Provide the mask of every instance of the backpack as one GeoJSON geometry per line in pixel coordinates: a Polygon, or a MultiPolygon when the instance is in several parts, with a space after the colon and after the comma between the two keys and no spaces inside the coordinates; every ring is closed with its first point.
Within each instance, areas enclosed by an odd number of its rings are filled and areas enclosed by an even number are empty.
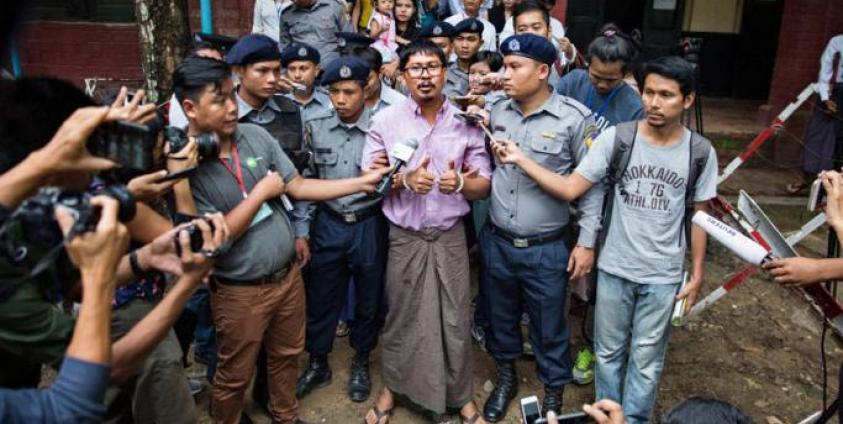
{"type": "MultiPolygon", "coordinates": [[[[598,240],[598,246],[602,247],[606,240],[611,222],[612,213],[616,189],[620,188],[623,195],[622,178],[629,164],[634,146],[638,128],[638,120],[617,124],[615,128],[614,144],[607,174],[608,187],[605,194],[601,221],[603,225],[598,240]]],[[[685,240],[690,240],[691,230],[691,220],[695,204],[694,200],[697,180],[705,168],[712,146],[710,141],[695,131],[691,131],[688,182],[685,194],[685,207],[683,219],[685,230],[685,240]]]]}

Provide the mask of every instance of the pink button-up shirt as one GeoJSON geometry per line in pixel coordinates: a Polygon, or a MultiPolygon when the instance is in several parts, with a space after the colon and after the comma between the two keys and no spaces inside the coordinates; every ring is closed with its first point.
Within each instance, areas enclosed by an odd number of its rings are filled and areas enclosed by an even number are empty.
{"type": "MultiPolygon", "coordinates": [[[[459,110],[448,102],[444,102],[432,126],[425,120],[418,105],[411,97],[381,111],[373,117],[362,156],[362,167],[368,167],[376,155],[385,152],[389,153],[395,144],[413,138],[417,139],[419,144],[413,156],[401,172],[408,172],[416,168],[426,155],[432,157],[428,170],[437,178],[448,170],[449,161],[453,159],[458,170],[465,165],[472,169],[479,169],[479,176],[490,179],[490,159],[486,150],[482,133],[479,129],[468,125],[454,116],[459,110]]],[[[433,190],[425,195],[416,194],[403,188],[387,196],[383,203],[383,211],[389,221],[402,228],[418,231],[426,228],[449,229],[470,210],[468,201],[460,194],[445,195],[438,191],[438,186],[434,185],[433,190]]],[[[394,159],[390,157],[391,164],[394,159]]]]}

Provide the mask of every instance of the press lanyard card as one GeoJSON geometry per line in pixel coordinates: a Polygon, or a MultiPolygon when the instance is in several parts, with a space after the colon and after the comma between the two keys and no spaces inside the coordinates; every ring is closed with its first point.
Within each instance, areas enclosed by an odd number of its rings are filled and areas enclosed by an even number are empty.
{"type": "Polygon", "coordinates": [[[272,210],[266,202],[264,202],[253,218],[250,224],[250,228],[256,225],[268,217],[272,214],[272,210]]]}

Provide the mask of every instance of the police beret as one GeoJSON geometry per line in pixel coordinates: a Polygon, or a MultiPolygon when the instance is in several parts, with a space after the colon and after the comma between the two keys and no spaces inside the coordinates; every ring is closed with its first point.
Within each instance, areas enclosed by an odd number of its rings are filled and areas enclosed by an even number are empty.
{"type": "Polygon", "coordinates": [[[518,55],[533,59],[539,62],[551,65],[555,62],[558,56],[557,49],[549,40],[544,37],[529,33],[524,33],[515,35],[509,37],[501,43],[500,51],[504,56],[511,55],[518,55]]]}
{"type": "Polygon", "coordinates": [[[425,38],[444,37],[453,38],[455,34],[453,26],[446,22],[435,21],[423,26],[420,30],[416,38],[425,38]]]}
{"type": "Polygon", "coordinates": [[[365,35],[353,32],[336,32],[338,50],[350,50],[359,47],[367,47],[374,43],[375,40],[365,35]]]}
{"type": "Polygon", "coordinates": [[[304,61],[310,61],[319,65],[321,58],[321,56],[318,50],[308,44],[302,43],[291,43],[280,53],[281,65],[286,68],[291,62],[303,60],[304,61]]]}
{"type": "Polygon", "coordinates": [[[237,40],[236,38],[218,34],[197,32],[193,34],[193,42],[203,42],[208,43],[218,48],[223,52],[227,52],[236,44],[237,40]]]}
{"type": "Polygon", "coordinates": [[[351,80],[364,82],[368,80],[370,72],[370,68],[368,64],[359,58],[352,56],[341,56],[327,64],[322,75],[321,80],[321,85],[329,85],[338,81],[351,80]]]}
{"type": "Polygon", "coordinates": [[[471,33],[482,34],[484,27],[483,23],[477,19],[473,18],[466,18],[458,23],[454,28],[454,36],[458,35],[462,33],[471,33]]]}
{"type": "Polygon", "coordinates": [[[226,56],[226,61],[231,65],[248,65],[255,62],[279,60],[280,56],[277,42],[265,35],[259,34],[250,34],[239,39],[226,56]]]}

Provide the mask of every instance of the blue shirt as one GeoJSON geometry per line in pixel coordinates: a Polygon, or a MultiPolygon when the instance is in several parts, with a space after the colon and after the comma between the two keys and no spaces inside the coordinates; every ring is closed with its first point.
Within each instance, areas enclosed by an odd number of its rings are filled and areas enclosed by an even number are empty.
{"type": "Polygon", "coordinates": [[[626,84],[622,83],[609,93],[604,96],[597,93],[589,78],[586,70],[578,69],[567,73],[556,85],[557,93],[570,97],[585,105],[593,112],[597,131],[591,134],[594,139],[600,132],[619,123],[642,119],[645,115],[640,95],[631,87],[626,84]]]}
{"type": "Polygon", "coordinates": [[[20,390],[0,389],[0,422],[7,424],[26,423],[54,423],[58,424],[95,423],[101,422],[105,414],[104,397],[110,375],[110,365],[92,363],[68,357],[66,357],[54,385],[45,390],[31,389],[20,390]]]}

